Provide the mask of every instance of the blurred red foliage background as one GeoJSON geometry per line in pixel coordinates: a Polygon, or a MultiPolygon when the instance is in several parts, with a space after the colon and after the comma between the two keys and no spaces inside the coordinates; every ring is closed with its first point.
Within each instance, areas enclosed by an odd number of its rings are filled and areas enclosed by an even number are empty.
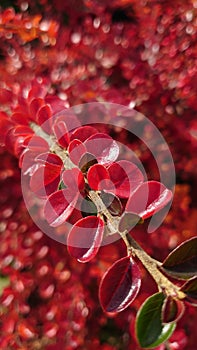
{"type": "MultiPolygon", "coordinates": [[[[161,260],[178,244],[196,234],[197,204],[195,194],[197,182],[197,124],[196,117],[197,109],[196,92],[197,70],[197,0],[191,0],[115,0],[17,1],[5,0],[0,6],[0,153],[1,160],[0,167],[0,270],[2,275],[9,276],[9,285],[1,290],[0,348],[7,349],[86,350],[90,349],[115,350],[140,349],[135,340],[134,329],[135,314],[144,299],[156,288],[144,270],[142,290],[135,302],[118,316],[106,317],[98,303],[98,286],[102,275],[111,264],[126,252],[120,241],[110,246],[102,247],[97,257],[86,265],[78,263],[68,255],[66,247],[52,240],[41,232],[32,221],[23,203],[17,159],[4,147],[4,137],[10,122],[28,119],[32,112],[29,106],[33,98],[42,98],[50,105],[53,111],[79,104],[96,101],[113,102],[134,108],[153,121],[165,138],[171,150],[176,169],[176,189],[171,210],[161,227],[149,236],[141,227],[135,235],[151,256],[161,260]]],[[[170,350],[195,350],[197,313],[194,308],[188,307],[168,345],[170,350]]],[[[147,149],[136,141],[124,139],[131,146],[145,166],[148,176],[157,180],[158,175],[147,149]]],[[[166,345],[161,345],[158,350],[164,350],[166,345]]],[[[166,177],[170,175],[166,168],[166,177]]]]}

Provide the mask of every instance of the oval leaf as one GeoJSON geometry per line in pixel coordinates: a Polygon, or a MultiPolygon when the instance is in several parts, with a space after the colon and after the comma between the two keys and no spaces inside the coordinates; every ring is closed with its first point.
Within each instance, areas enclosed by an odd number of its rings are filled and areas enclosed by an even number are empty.
{"type": "Polygon", "coordinates": [[[146,299],[142,305],[137,314],[136,321],[136,332],[137,338],[139,343],[142,348],[153,348],[160,345],[170,337],[175,328],[175,324],[162,325],[161,318],[162,308],[165,298],[164,293],[157,293],[146,299]]]}
{"type": "Polygon", "coordinates": [[[77,194],[73,194],[69,189],[62,189],[64,190],[59,190],[51,194],[48,198],[45,204],[44,211],[44,215],[46,219],[49,224],[50,225],[54,227],[58,226],[65,222],[70,216],[72,213],[75,207],[78,197],[78,192],[77,194]]]}
{"type": "Polygon", "coordinates": [[[80,140],[74,139],[69,143],[68,150],[69,155],[70,159],[74,164],[78,165],[81,158],[86,152],[86,148],[82,142],[80,140]]]}
{"type": "Polygon", "coordinates": [[[102,191],[100,195],[100,197],[103,202],[107,208],[110,213],[115,216],[119,216],[121,215],[123,210],[121,202],[119,198],[111,193],[109,193],[102,191]]]}
{"type": "Polygon", "coordinates": [[[138,187],[136,191],[131,195],[127,203],[126,207],[126,211],[132,212],[136,213],[144,219],[145,219],[153,215],[153,214],[157,212],[167,205],[172,198],[172,192],[169,190],[162,184],[158,182],[154,181],[150,181],[144,183],[138,187]]]}
{"type": "Polygon", "coordinates": [[[53,127],[54,135],[55,135],[60,146],[64,147],[62,148],[67,148],[68,145],[70,140],[68,130],[65,122],[63,121],[59,121],[55,123],[53,127]]]}
{"type": "Polygon", "coordinates": [[[81,210],[83,217],[85,217],[93,215],[93,216],[97,215],[97,208],[95,204],[87,197],[83,199],[81,205],[81,210]]]}
{"type": "Polygon", "coordinates": [[[46,165],[50,164],[50,165],[62,167],[63,163],[60,157],[57,155],[53,153],[41,153],[43,154],[39,154],[36,158],[36,159],[38,162],[43,164],[46,165]]]}
{"type": "Polygon", "coordinates": [[[97,133],[88,138],[85,142],[85,146],[86,146],[88,152],[92,153],[100,164],[109,165],[114,162],[117,158],[119,154],[119,148],[117,143],[109,136],[103,133],[97,133]]]}
{"type": "Polygon", "coordinates": [[[71,169],[65,170],[62,175],[62,178],[65,185],[74,193],[76,193],[83,190],[85,185],[85,182],[84,177],[81,171],[77,168],[73,168],[71,169]]]}
{"type": "MultiPolygon", "coordinates": [[[[33,120],[36,120],[38,110],[42,107],[45,103],[44,99],[40,98],[33,98],[30,103],[29,106],[29,111],[31,116],[33,120]]],[[[27,121],[27,118],[26,119],[27,121]]]]}
{"type": "Polygon", "coordinates": [[[136,297],[139,291],[141,284],[140,271],[137,264],[128,256],[117,261],[107,270],[102,279],[100,284],[99,291],[99,297],[101,305],[104,311],[109,313],[112,312],[119,312],[123,310],[130,305],[130,304],[136,297]]]}
{"type": "Polygon", "coordinates": [[[37,113],[37,117],[38,123],[42,128],[45,132],[50,134],[51,130],[52,118],[51,119],[52,115],[52,110],[49,104],[47,104],[40,107],[37,113]]]}
{"type": "Polygon", "coordinates": [[[35,193],[38,197],[42,198],[46,197],[52,193],[57,190],[59,184],[60,178],[61,167],[53,166],[52,167],[49,163],[47,166],[39,166],[33,173],[30,179],[30,187],[31,191],[35,193]]]}
{"type": "Polygon", "coordinates": [[[182,279],[188,279],[192,277],[197,275],[197,237],[193,237],[179,245],[177,248],[172,251],[164,261],[162,265],[162,269],[168,274],[174,277],[182,279]]]}
{"type": "Polygon", "coordinates": [[[109,180],[109,175],[108,171],[103,165],[99,164],[94,164],[96,165],[91,166],[88,171],[87,176],[88,183],[90,187],[94,190],[101,190],[106,188],[107,186],[106,180],[109,180]]]}
{"type": "Polygon", "coordinates": [[[68,235],[67,241],[68,249],[69,253],[74,257],[80,262],[84,263],[90,261],[97,253],[102,241],[104,229],[104,223],[99,217],[93,216],[88,216],[81,219],[75,223],[68,235]]]}
{"type": "Polygon", "coordinates": [[[142,173],[136,165],[130,162],[125,160],[122,160],[117,162],[110,165],[108,169],[110,176],[111,179],[115,186],[115,194],[120,197],[124,198],[128,198],[139,186],[139,185],[143,183],[144,179],[144,177],[142,173]]]}
{"type": "Polygon", "coordinates": [[[94,155],[90,153],[87,153],[87,152],[80,158],[79,163],[79,167],[83,173],[86,173],[91,166],[93,166],[93,165],[98,163],[94,155]]]}
{"type": "Polygon", "coordinates": [[[165,300],[162,309],[162,322],[164,323],[168,323],[177,322],[182,316],[184,312],[185,308],[184,304],[181,300],[173,298],[172,296],[168,296],[165,300]]]}
{"type": "Polygon", "coordinates": [[[81,141],[82,142],[83,142],[91,136],[97,133],[98,133],[97,129],[91,126],[85,125],[86,126],[82,126],[76,129],[71,135],[71,140],[77,139],[81,141]]]}
{"type": "Polygon", "coordinates": [[[182,290],[186,295],[186,296],[185,300],[194,306],[197,306],[197,276],[195,276],[195,277],[186,282],[181,288],[181,292],[182,290]]]}

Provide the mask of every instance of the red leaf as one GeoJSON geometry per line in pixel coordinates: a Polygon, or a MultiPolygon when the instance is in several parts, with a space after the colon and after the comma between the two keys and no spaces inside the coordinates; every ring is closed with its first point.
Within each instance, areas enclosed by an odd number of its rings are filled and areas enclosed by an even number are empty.
{"type": "Polygon", "coordinates": [[[19,125],[24,125],[28,126],[29,121],[27,117],[27,115],[24,111],[23,113],[21,112],[16,112],[12,114],[12,121],[15,121],[13,122],[19,125]]]}
{"type": "Polygon", "coordinates": [[[53,129],[55,135],[57,139],[57,141],[63,148],[67,148],[70,141],[70,139],[67,127],[65,122],[63,121],[59,121],[54,124],[53,129]]]}
{"type": "Polygon", "coordinates": [[[163,263],[161,267],[166,273],[176,278],[184,279],[188,279],[192,277],[197,275],[197,237],[192,237],[182,243],[172,251],[171,252],[166,258],[163,263]]]}
{"type": "Polygon", "coordinates": [[[89,186],[94,190],[100,190],[104,189],[109,186],[108,185],[106,181],[107,180],[109,180],[109,175],[108,171],[103,165],[99,164],[94,164],[96,165],[91,166],[88,171],[87,176],[89,186]]]}
{"type": "Polygon", "coordinates": [[[197,306],[197,275],[189,280],[181,287],[181,291],[182,291],[186,294],[186,298],[184,300],[188,302],[190,304],[194,306],[197,306]]]}
{"type": "Polygon", "coordinates": [[[7,132],[5,139],[5,144],[7,149],[16,156],[18,157],[23,150],[23,143],[26,137],[30,135],[30,137],[33,133],[32,129],[27,126],[20,125],[12,128],[7,132]]]}
{"type": "Polygon", "coordinates": [[[74,168],[66,170],[65,170],[62,175],[62,179],[65,185],[74,193],[76,193],[83,190],[85,185],[84,175],[82,173],[78,168],[74,168]]]}
{"type": "Polygon", "coordinates": [[[58,166],[53,166],[49,165],[45,166],[42,165],[40,166],[34,170],[30,180],[30,187],[31,191],[35,193],[38,197],[42,198],[46,197],[52,193],[57,190],[60,180],[60,176],[61,168],[58,166]]]}
{"type": "Polygon", "coordinates": [[[137,213],[138,215],[144,219],[149,217],[160,210],[169,203],[172,198],[172,192],[169,190],[162,184],[158,182],[154,181],[150,181],[144,183],[138,187],[136,191],[131,195],[127,203],[126,207],[126,211],[137,213]]]}
{"type": "Polygon", "coordinates": [[[37,115],[38,123],[42,128],[45,132],[50,134],[51,133],[52,121],[52,111],[50,105],[43,105],[38,111],[37,115]]]}
{"type": "Polygon", "coordinates": [[[54,227],[58,226],[65,222],[69,218],[73,211],[75,207],[78,197],[78,195],[73,195],[72,191],[68,189],[62,189],[64,190],[59,190],[51,194],[48,198],[45,205],[44,209],[44,213],[45,217],[49,224],[50,225],[54,227]]]}
{"type": "Polygon", "coordinates": [[[90,261],[97,253],[102,241],[104,229],[104,223],[99,217],[93,216],[87,216],[87,217],[80,219],[72,228],[68,235],[67,243],[68,245],[68,249],[69,253],[79,261],[84,263],[90,261]]]}
{"type": "Polygon", "coordinates": [[[128,198],[139,186],[139,185],[143,183],[144,179],[144,177],[142,173],[136,165],[130,162],[125,160],[121,160],[112,164],[108,167],[108,172],[109,170],[110,177],[113,182],[115,186],[115,194],[120,197],[124,198],[128,198]]]}
{"type": "Polygon", "coordinates": [[[106,134],[102,133],[97,133],[88,138],[85,142],[85,146],[86,146],[88,152],[93,154],[97,159],[97,161],[101,164],[109,165],[110,164],[114,162],[117,158],[119,154],[119,148],[117,143],[111,137],[106,134]]]}
{"type": "Polygon", "coordinates": [[[52,153],[43,153],[36,157],[36,159],[38,166],[37,166],[35,171],[33,171],[33,174],[30,180],[30,187],[33,192],[38,196],[42,198],[44,198],[53,192],[56,191],[60,180],[60,176],[63,163],[61,159],[56,155],[52,153]]]}
{"type": "Polygon", "coordinates": [[[81,158],[86,152],[86,148],[82,142],[79,140],[75,139],[71,141],[68,147],[68,150],[69,156],[71,160],[74,164],[78,165],[81,158]]]}
{"type": "Polygon", "coordinates": [[[140,271],[137,265],[131,258],[127,256],[117,261],[107,270],[102,279],[99,290],[99,296],[100,302],[102,307],[105,312],[119,312],[123,310],[130,305],[130,303],[134,300],[138,293],[141,285],[140,271]]]}
{"type": "Polygon", "coordinates": [[[76,129],[71,135],[71,140],[77,139],[81,141],[82,142],[83,142],[91,136],[97,133],[97,129],[91,126],[85,125],[86,126],[82,126],[76,129]]]}
{"type": "Polygon", "coordinates": [[[162,307],[162,323],[166,323],[177,322],[182,316],[185,310],[184,304],[181,300],[173,298],[172,296],[168,296],[165,300],[162,307]]]}
{"type": "Polygon", "coordinates": [[[36,121],[37,119],[37,113],[38,111],[45,103],[44,99],[40,98],[34,98],[30,103],[29,107],[29,111],[31,118],[32,119],[36,121]]]}
{"type": "Polygon", "coordinates": [[[42,138],[40,136],[32,135],[34,136],[30,136],[26,137],[23,143],[24,150],[21,154],[19,160],[19,165],[22,169],[22,171],[24,175],[28,174],[28,172],[31,176],[35,170],[41,165],[37,164],[35,160],[40,154],[45,153],[49,150],[49,146],[47,142],[42,138]]]}
{"type": "MultiPolygon", "coordinates": [[[[61,121],[65,123],[69,134],[75,129],[81,126],[79,121],[74,113],[73,114],[70,110],[66,110],[65,113],[66,114],[57,113],[59,114],[55,116],[55,123],[59,123],[61,121]]],[[[53,109],[53,110],[55,114],[54,107],[53,109]]],[[[51,105],[51,102],[50,103],[51,105]]]]}
{"type": "Polygon", "coordinates": [[[43,153],[45,153],[49,151],[49,145],[42,137],[35,135],[31,135],[26,137],[23,144],[25,148],[26,149],[30,150],[34,152],[43,153]]]}
{"type": "Polygon", "coordinates": [[[44,164],[45,165],[57,166],[61,168],[63,164],[63,162],[60,157],[53,153],[41,153],[43,154],[39,154],[36,158],[36,160],[40,163],[44,164]]]}

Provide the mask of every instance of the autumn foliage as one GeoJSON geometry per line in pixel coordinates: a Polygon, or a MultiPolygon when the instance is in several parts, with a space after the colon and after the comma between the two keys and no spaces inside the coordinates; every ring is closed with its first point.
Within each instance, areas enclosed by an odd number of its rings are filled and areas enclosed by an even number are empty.
{"type": "Polygon", "coordinates": [[[143,348],[153,348],[159,350],[196,350],[197,295],[196,180],[197,123],[195,117],[197,109],[196,97],[197,5],[195,0],[158,1],[154,0],[123,0],[13,1],[6,0],[0,6],[0,189],[0,230],[1,234],[0,255],[0,349],[87,350],[139,350],[143,348]],[[152,128],[143,124],[143,115],[151,121],[163,136],[172,154],[176,173],[176,189],[170,188],[173,175],[172,169],[167,162],[167,149],[156,142],[152,128]],[[149,256],[154,266],[171,284],[164,286],[155,277],[156,285],[138,255],[138,244],[149,256]],[[114,127],[113,122],[121,110],[116,106],[126,106],[127,110],[134,110],[136,119],[123,114],[132,130],[141,121],[140,140],[125,128],[125,123],[114,127]],[[155,215],[166,218],[155,231],[148,233],[150,219],[155,215]],[[158,163],[162,165],[165,183],[161,183],[158,163]],[[153,145],[156,154],[152,155],[147,144],[153,145]],[[167,209],[172,200],[172,206],[166,217],[167,209]],[[121,143],[126,146],[121,155],[121,143]],[[47,232],[41,230],[44,221],[47,232]],[[87,123],[81,123],[81,114],[87,123]]]}

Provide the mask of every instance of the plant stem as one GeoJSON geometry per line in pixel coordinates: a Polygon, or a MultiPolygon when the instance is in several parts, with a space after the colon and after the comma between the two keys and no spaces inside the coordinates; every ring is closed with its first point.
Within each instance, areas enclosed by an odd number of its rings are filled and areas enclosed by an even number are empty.
{"type": "MultiPolygon", "coordinates": [[[[146,253],[138,243],[134,239],[129,233],[128,231],[122,232],[119,231],[119,227],[120,217],[116,217],[112,216],[103,202],[99,195],[97,191],[90,190],[88,194],[89,197],[96,206],[98,214],[106,217],[110,226],[111,234],[115,233],[119,233],[126,245],[129,257],[132,255],[137,257],[155,281],[159,289],[167,295],[173,296],[181,299],[185,299],[185,294],[175,285],[159,270],[160,262],[154,259],[146,253]]],[[[69,169],[75,167],[75,166],[71,161],[67,152],[60,147],[56,142],[55,138],[49,135],[42,130],[41,127],[31,122],[31,127],[35,133],[43,138],[49,143],[50,151],[55,153],[61,158],[64,163],[65,169],[69,169]]]]}
{"type": "Polygon", "coordinates": [[[158,268],[161,263],[153,258],[147,254],[128,232],[120,232],[118,228],[120,220],[120,218],[112,216],[107,209],[105,205],[102,201],[98,193],[90,190],[89,195],[91,199],[97,207],[98,212],[105,216],[109,221],[115,232],[119,233],[125,243],[127,247],[128,255],[133,255],[137,257],[141,262],[153,278],[158,286],[158,288],[162,291],[167,295],[173,296],[182,299],[185,297],[185,294],[164,275],[158,268]]]}

